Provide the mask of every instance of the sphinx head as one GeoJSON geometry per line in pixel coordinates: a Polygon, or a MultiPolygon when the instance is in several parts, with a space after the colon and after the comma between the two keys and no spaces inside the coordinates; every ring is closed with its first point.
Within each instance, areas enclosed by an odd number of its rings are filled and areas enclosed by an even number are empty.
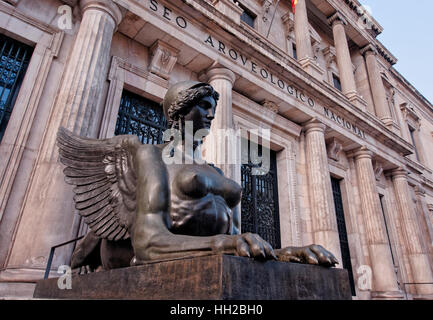
{"type": "Polygon", "coordinates": [[[212,86],[206,83],[193,81],[187,81],[183,82],[180,82],[169,88],[163,101],[163,107],[164,113],[169,123],[170,128],[173,128],[183,130],[185,121],[192,121],[194,133],[195,132],[201,129],[210,129],[211,123],[214,118],[216,107],[219,97],[219,95],[212,86]]]}

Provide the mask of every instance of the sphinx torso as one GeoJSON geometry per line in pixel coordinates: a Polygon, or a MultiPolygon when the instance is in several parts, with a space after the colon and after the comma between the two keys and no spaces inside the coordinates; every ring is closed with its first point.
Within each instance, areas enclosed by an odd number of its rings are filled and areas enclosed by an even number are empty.
{"type": "Polygon", "coordinates": [[[232,209],[239,203],[241,195],[241,187],[234,181],[226,178],[210,165],[206,164],[201,165],[197,164],[184,164],[182,165],[167,165],[169,175],[171,200],[170,213],[171,223],[170,230],[174,233],[198,236],[209,236],[219,234],[230,234],[232,226],[232,209]]]}

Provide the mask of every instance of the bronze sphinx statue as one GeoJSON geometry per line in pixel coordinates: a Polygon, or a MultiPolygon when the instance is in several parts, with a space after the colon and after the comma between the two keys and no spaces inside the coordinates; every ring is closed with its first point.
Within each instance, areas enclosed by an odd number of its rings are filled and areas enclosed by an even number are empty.
{"type": "MultiPolygon", "coordinates": [[[[335,257],[321,246],[315,245],[299,248],[274,249],[258,235],[249,233],[240,234],[240,220],[237,206],[240,202],[242,189],[236,182],[225,177],[221,170],[212,165],[194,162],[190,164],[169,164],[162,158],[172,156],[173,151],[182,152],[182,145],[174,145],[173,141],[158,145],[143,145],[136,136],[126,135],[100,140],[80,137],[60,127],[58,134],[60,160],[66,167],[64,171],[66,182],[75,186],[74,193],[75,206],[91,230],[77,246],[72,257],[72,268],[84,267],[110,269],[142,264],[150,261],[218,254],[226,254],[259,259],[273,259],[281,261],[313,264],[331,267],[338,263],[335,257]]],[[[163,102],[163,109],[171,128],[176,128],[183,134],[186,120],[193,122],[193,131],[209,129],[213,119],[219,95],[209,84],[191,81],[176,83],[168,91],[163,102]]]]}

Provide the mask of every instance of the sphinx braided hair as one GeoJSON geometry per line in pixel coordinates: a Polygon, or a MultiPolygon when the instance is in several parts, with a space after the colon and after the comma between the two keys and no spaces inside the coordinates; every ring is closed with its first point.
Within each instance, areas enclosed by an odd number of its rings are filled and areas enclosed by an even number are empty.
{"type": "Polygon", "coordinates": [[[204,85],[199,87],[184,90],[179,93],[176,99],[170,106],[167,112],[168,118],[169,127],[172,128],[179,129],[179,119],[183,116],[187,114],[203,97],[210,96],[214,98],[215,102],[217,102],[219,98],[219,93],[214,90],[212,86],[208,85],[204,85]]]}

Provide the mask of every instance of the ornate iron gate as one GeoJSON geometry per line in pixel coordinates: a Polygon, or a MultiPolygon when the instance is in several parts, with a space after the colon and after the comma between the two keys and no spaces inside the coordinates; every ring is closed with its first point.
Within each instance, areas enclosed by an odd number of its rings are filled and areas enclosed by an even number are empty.
{"type": "Polygon", "coordinates": [[[4,134],[23,80],[31,57],[33,52],[33,48],[8,37],[4,35],[0,34],[0,142],[2,139],[4,134]]]}
{"type": "Polygon", "coordinates": [[[276,157],[276,153],[270,150],[270,171],[265,175],[252,175],[252,170],[255,166],[251,161],[249,157],[249,149],[248,151],[248,164],[243,164],[241,170],[241,177],[243,192],[241,206],[241,224],[242,233],[249,232],[259,234],[263,239],[267,241],[275,248],[281,248],[279,216],[278,191],[276,157]]]}
{"type": "Polygon", "coordinates": [[[124,90],[121,100],[115,131],[115,135],[130,134],[138,136],[142,143],[147,144],[159,144],[163,142],[163,132],[167,129],[168,124],[164,116],[162,108],[157,103],[130,92],[124,90]]]}
{"type": "Polygon", "coordinates": [[[342,257],[343,268],[347,270],[349,275],[349,278],[352,294],[354,297],[356,295],[355,288],[353,273],[350,254],[349,245],[347,234],[343,205],[342,196],[340,185],[340,180],[331,177],[332,188],[337,219],[338,230],[339,234],[342,257]]]}

